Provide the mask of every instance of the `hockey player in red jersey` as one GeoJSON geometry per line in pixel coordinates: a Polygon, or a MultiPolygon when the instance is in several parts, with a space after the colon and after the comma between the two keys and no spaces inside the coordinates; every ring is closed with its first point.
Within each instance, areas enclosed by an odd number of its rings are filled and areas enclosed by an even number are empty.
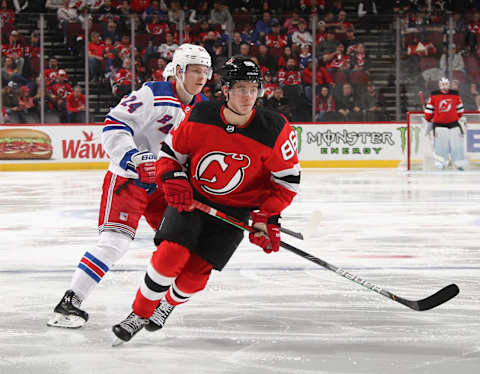
{"type": "Polygon", "coordinates": [[[249,236],[250,241],[268,253],[278,251],[280,243],[280,229],[278,220],[281,213],[291,202],[296,194],[300,179],[300,169],[298,161],[296,132],[292,129],[285,117],[275,112],[254,107],[257,98],[263,94],[263,81],[260,69],[251,59],[240,57],[234,57],[227,61],[219,72],[222,78],[222,90],[227,102],[208,102],[197,104],[189,118],[171,131],[162,147],[158,178],[162,181],[168,206],[155,238],[156,248],[133,304],[133,310],[126,319],[113,327],[113,332],[120,341],[128,341],[145,326],[147,330],[153,331],[163,327],[166,319],[175,306],[185,302],[196,293],[204,289],[213,269],[221,271],[234,253],[243,238],[243,231],[192,208],[194,198],[247,223],[250,215],[258,232],[249,236]]]}
{"type": "Polygon", "coordinates": [[[175,51],[172,62],[175,67],[176,82],[147,82],[138,90],[132,92],[111,109],[105,119],[101,144],[110,157],[109,168],[104,178],[98,225],[100,234],[97,244],[88,249],[80,260],[78,267],[74,273],[70,287],[54,310],[55,316],[46,324],[55,327],[75,328],[83,326],[88,321],[88,314],[80,308],[81,304],[89,295],[109,270],[127,251],[135,236],[140,218],[144,216],[153,230],[157,230],[167,204],[161,188],[156,188],[156,160],[160,152],[162,143],[172,127],[178,126],[190,113],[193,106],[207,98],[200,93],[212,73],[210,54],[202,47],[197,45],[183,44],[175,51]]]}
{"type": "Polygon", "coordinates": [[[448,78],[442,78],[439,82],[439,90],[433,91],[424,110],[425,118],[428,122],[426,127],[433,129],[434,139],[434,151],[435,165],[440,169],[445,169],[448,165],[450,156],[455,167],[459,170],[464,170],[466,163],[464,155],[464,149],[463,130],[459,122],[464,110],[462,101],[457,90],[450,90],[450,84],[448,78]]]}

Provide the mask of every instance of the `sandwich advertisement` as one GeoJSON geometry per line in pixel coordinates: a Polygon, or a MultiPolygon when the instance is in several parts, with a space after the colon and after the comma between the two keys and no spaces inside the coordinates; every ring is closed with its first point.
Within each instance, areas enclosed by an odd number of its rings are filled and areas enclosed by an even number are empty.
{"type": "Polygon", "coordinates": [[[29,124],[9,124],[0,126],[0,170],[38,170],[106,168],[108,164],[109,159],[101,144],[101,137],[103,124],[45,124],[41,125],[29,124]]]}

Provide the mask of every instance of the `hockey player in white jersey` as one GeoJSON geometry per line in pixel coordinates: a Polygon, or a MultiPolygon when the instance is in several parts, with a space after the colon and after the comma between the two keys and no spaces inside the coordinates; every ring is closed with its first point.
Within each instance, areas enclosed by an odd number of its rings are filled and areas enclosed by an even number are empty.
{"type": "Polygon", "coordinates": [[[202,46],[188,44],[183,44],[175,51],[172,62],[175,68],[174,72],[176,80],[172,82],[147,82],[138,90],[123,98],[117,106],[110,110],[105,119],[102,138],[102,144],[110,159],[108,170],[104,178],[98,225],[100,234],[97,244],[86,251],[73,275],[70,287],[54,310],[54,316],[47,322],[47,326],[71,328],[82,327],[88,320],[88,314],[80,308],[82,302],[86,299],[112,266],[125,254],[135,236],[140,217],[143,215],[153,230],[158,230],[166,205],[161,186],[155,185],[156,169],[156,161],[162,143],[171,128],[183,121],[196,103],[207,100],[200,92],[212,74],[210,55],[202,46]]]}

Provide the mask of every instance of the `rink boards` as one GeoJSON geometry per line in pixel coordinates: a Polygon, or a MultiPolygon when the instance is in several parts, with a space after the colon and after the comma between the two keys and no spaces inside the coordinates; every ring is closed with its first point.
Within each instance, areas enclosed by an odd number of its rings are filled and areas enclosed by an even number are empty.
{"type": "MultiPolygon", "coordinates": [[[[302,167],[379,167],[396,168],[405,157],[407,135],[405,122],[370,122],[368,123],[292,123],[292,127],[296,131],[299,156],[302,167]]],[[[13,129],[30,129],[39,130],[47,134],[51,138],[52,153],[49,159],[35,159],[34,156],[21,159],[12,159],[13,155],[5,155],[0,152],[0,171],[53,170],[96,169],[106,169],[109,159],[101,144],[101,137],[103,124],[92,123],[88,124],[9,124],[0,126],[0,130],[13,129]]],[[[475,154],[480,152],[480,124],[477,129],[471,128],[472,133],[467,134],[467,150],[475,154]]]]}

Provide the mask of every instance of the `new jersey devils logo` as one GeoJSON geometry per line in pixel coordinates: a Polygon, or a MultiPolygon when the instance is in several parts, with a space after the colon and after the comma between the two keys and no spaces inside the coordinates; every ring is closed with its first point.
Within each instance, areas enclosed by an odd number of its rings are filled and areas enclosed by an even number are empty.
{"type": "Polygon", "coordinates": [[[441,100],[439,104],[439,111],[442,112],[448,112],[451,110],[452,104],[452,103],[450,99],[443,99],[445,100],[441,100]]]}
{"type": "Polygon", "coordinates": [[[250,164],[250,160],[248,156],[241,154],[217,152],[211,152],[202,157],[197,165],[196,170],[195,177],[200,183],[201,188],[205,191],[212,194],[219,195],[227,194],[236,189],[242,182],[244,178],[244,171],[250,164]]]}

